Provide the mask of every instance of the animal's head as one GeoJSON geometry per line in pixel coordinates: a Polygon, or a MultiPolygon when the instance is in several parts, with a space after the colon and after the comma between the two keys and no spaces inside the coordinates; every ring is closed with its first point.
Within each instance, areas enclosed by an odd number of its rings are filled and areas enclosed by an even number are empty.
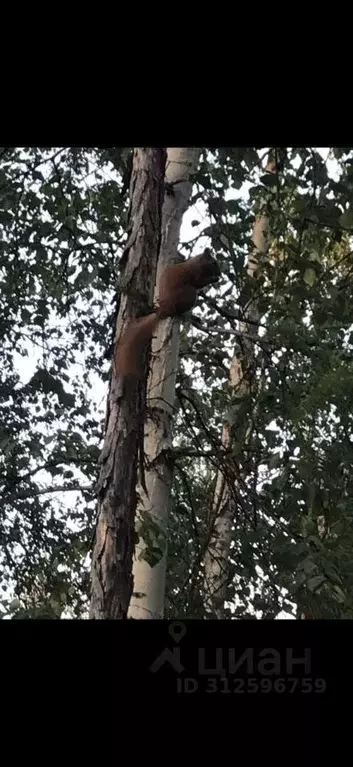
{"type": "Polygon", "coordinates": [[[193,282],[194,286],[199,289],[208,285],[218,282],[221,275],[220,269],[216,259],[212,256],[209,247],[203,253],[195,257],[195,266],[199,266],[195,271],[195,276],[193,282]]]}

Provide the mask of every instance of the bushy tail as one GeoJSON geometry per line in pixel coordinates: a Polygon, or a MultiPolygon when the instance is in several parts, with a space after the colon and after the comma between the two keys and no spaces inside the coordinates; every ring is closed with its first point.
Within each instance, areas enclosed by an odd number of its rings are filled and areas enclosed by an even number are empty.
{"type": "Polygon", "coordinates": [[[156,313],[151,313],[130,323],[119,342],[116,350],[115,359],[118,373],[124,377],[131,375],[139,375],[141,371],[141,365],[144,348],[151,338],[160,318],[156,313]]]}

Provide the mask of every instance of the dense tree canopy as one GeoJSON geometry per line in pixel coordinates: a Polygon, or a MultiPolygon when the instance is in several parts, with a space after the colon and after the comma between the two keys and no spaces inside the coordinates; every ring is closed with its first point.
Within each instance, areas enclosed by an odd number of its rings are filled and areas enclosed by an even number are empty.
{"type": "MultiPolygon", "coordinates": [[[[223,148],[203,151],[180,249],[186,256],[206,243],[214,249],[222,270],[222,283],[206,295],[183,326],[174,429],[175,469],[168,549],[168,579],[166,617],[201,617],[205,614],[202,572],[207,536],[207,519],[217,468],[225,462],[239,484],[226,614],[242,617],[274,617],[283,611],[295,615],[297,608],[316,617],[353,618],[353,488],[351,484],[353,389],[352,383],[353,273],[353,152],[349,149],[332,149],[329,155],[312,148],[276,150],[280,172],[270,175],[263,172],[267,150],[223,148]],[[248,397],[230,399],[227,384],[229,360],[236,344],[243,344],[238,325],[245,304],[257,298],[261,319],[248,397]],[[255,280],[247,275],[246,266],[255,214],[265,209],[270,222],[271,246],[255,280]],[[230,457],[221,447],[221,429],[225,416],[232,425],[233,439],[230,457]],[[252,427],[244,449],[244,424],[252,427]]],[[[126,237],[128,199],[126,183],[129,150],[10,148],[0,149],[0,296],[1,368],[0,483],[2,498],[0,521],[0,575],[2,615],[14,617],[86,617],[89,585],[89,556],[96,509],[94,491],[103,426],[113,325],[119,288],[119,262],[126,237]]],[[[151,563],[159,556],[159,530],[149,529],[151,563]]]]}

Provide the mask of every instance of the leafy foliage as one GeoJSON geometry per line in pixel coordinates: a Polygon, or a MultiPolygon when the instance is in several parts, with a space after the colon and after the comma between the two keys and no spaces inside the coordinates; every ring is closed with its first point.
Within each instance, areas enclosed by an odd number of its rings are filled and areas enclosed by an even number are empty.
{"type": "Polygon", "coordinates": [[[0,483],[2,494],[0,575],[3,593],[2,610],[16,616],[59,617],[65,609],[71,614],[80,616],[85,602],[88,584],[86,560],[89,549],[94,511],[92,488],[96,473],[102,414],[97,408],[94,394],[100,379],[112,298],[116,290],[116,255],[123,233],[121,223],[124,210],[112,164],[103,153],[71,148],[47,150],[27,149],[2,150],[0,170],[0,349],[1,365],[0,400],[1,417],[0,440],[0,483]],[[20,602],[11,598],[13,589],[20,602]]]}
{"type": "MultiPolygon", "coordinates": [[[[252,151],[223,149],[214,153],[212,175],[209,158],[200,169],[198,180],[202,186],[202,173],[207,173],[202,198],[215,222],[206,230],[218,250],[224,276],[233,284],[212,305],[219,313],[214,344],[196,340],[192,378],[202,392],[199,408],[204,416],[187,411],[187,429],[183,419],[181,445],[185,443],[190,418],[195,432],[190,438],[202,464],[206,451],[227,477],[234,476],[237,508],[225,615],[274,617],[282,611],[311,613],[315,617],[352,617],[352,521],[349,464],[352,459],[351,402],[352,253],[348,213],[352,205],[351,152],[341,164],[339,180],[330,177],[322,157],[314,149],[288,150],[282,157],[282,170],[272,178],[265,193],[262,189],[263,177],[258,178],[259,160],[252,151]],[[229,343],[225,330],[238,327],[234,318],[241,317],[242,307],[255,296],[262,316],[250,397],[233,406],[224,383],[224,349],[229,343]],[[249,250],[253,215],[265,208],[270,221],[271,243],[270,257],[262,263],[256,282],[246,275],[246,254],[249,250]],[[226,415],[233,425],[233,460],[221,454],[219,416],[226,415]],[[243,199],[228,199],[224,191],[231,186],[239,189],[245,179],[250,183],[249,204],[243,199]],[[242,422],[251,427],[251,441],[244,450],[242,422]],[[214,199],[222,186],[223,196],[216,209],[214,199]]],[[[175,605],[177,614],[203,615],[202,552],[207,544],[207,514],[212,498],[212,481],[205,481],[205,474],[196,479],[194,456],[188,482],[188,495],[193,499],[192,526],[189,519],[182,558],[179,540],[174,553],[177,562],[169,577],[170,616],[175,605]],[[197,503],[199,488],[208,488],[208,496],[197,503]]],[[[183,488],[176,484],[173,523],[179,530],[178,515],[181,500],[191,509],[183,488]]],[[[184,473],[188,474],[187,459],[181,462],[184,473]]]]}

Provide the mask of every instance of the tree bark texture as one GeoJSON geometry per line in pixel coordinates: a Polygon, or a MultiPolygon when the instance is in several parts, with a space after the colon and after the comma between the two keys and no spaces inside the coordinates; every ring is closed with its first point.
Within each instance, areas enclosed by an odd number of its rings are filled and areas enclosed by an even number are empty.
{"type": "MultiPolygon", "coordinates": [[[[205,610],[209,618],[224,618],[224,609],[229,578],[229,562],[234,526],[238,509],[237,496],[241,491],[234,471],[228,466],[229,471],[218,470],[212,510],[209,522],[209,538],[204,560],[204,576],[205,610]]],[[[254,368],[254,343],[245,336],[255,334],[259,317],[259,313],[256,301],[252,300],[245,309],[245,321],[238,327],[245,335],[241,344],[236,346],[230,367],[229,384],[230,396],[240,399],[247,396],[254,368]]],[[[259,260],[267,253],[269,244],[268,225],[268,217],[259,214],[255,219],[253,230],[253,249],[249,256],[247,269],[249,277],[254,277],[260,265],[259,260]]],[[[222,444],[226,450],[230,448],[232,441],[231,424],[224,422],[222,433],[222,444]]],[[[249,436],[245,429],[244,438],[244,449],[249,436]]]]}
{"type": "MultiPolygon", "coordinates": [[[[90,619],[126,619],[133,588],[132,568],[135,534],[134,530],[136,507],[137,460],[143,426],[147,372],[147,354],[141,379],[136,377],[122,381],[113,359],[110,389],[108,397],[105,440],[100,458],[100,472],[97,486],[98,498],[98,512],[91,571],[92,587],[90,613],[90,619]]],[[[143,148],[134,150],[130,190],[129,235],[122,260],[124,268],[120,283],[121,297],[116,329],[115,343],[133,319],[151,311],[160,240],[166,153],[164,149],[143,148]]]]}

